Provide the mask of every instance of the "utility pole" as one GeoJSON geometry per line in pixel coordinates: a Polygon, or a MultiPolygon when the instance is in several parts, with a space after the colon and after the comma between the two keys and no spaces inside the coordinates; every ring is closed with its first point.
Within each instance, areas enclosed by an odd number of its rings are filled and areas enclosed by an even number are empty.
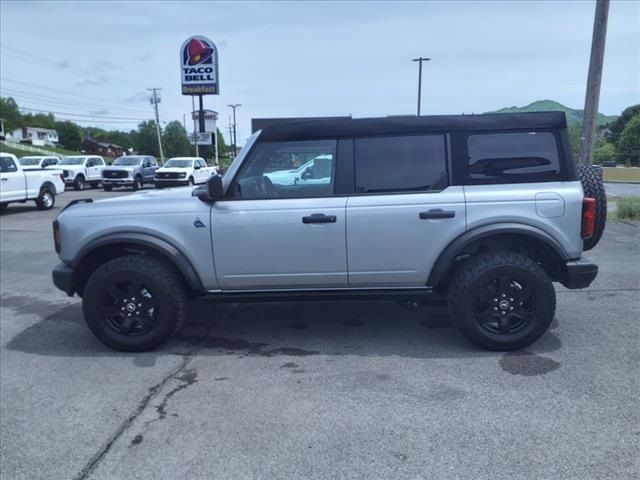
{"type": "Polygon", "coordinates": [[[232,147],[233,143],[233,128],[231,120],[231,116],[229,114],[228,119],[228,124],[227,128],[229,135],[229,144],[230,148],[232,147]]]}
{"type": "Polygon", "coordinates": [[[596,133],[596,124],[598,109],[604,55],[609,4],[609,0],[597,0],[595,14],[591,48],[591,52],[587,83],[583,120],[582,137],[580,159],[580,164],[591,165],[593,158],[593,150],[596,133]]]}
{"type": "Polygon", "coordinates": [[[241,104],[229,104],[228,106],[232,108],[233,110],[233,158],[235,158],[237,150],[237,134],[236,127],[237,129],[236,118],[236,108],[242,106],[241,104]]]}
{"type": "Polygon", "coordinates": [[[161,138],[161,134],[159,120],[158,103],[161,101],[157,93],[161,88],[154,87],[152,88],[147,88],[148,91],[152,91],[152,95],[151,102],[154,107],[155,111],[156,127],[156,131],[158,140],[161,162],[164,165],[164,158],[161,138]]]}
{"type": "Polygon", "coordinates": [[[421,96],[422,74],[422,63],[431,60],[430,58],[423,57],[419,57],[411,60],[414,62],[419,62],[418,88],[417,112],[417,116],[420,116],[421,108],[421,96]]]}

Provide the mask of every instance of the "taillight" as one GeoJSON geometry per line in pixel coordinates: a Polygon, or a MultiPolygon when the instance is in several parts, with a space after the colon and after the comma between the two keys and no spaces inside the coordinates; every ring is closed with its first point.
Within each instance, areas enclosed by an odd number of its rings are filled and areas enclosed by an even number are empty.
{"type": "Polygon", "coordinates": [[[60,229],[58,220],[54,220],[53,224],[53,228],[54,244],[56,253],[60,254],[61,246],[61,242],[60,229]]]}
{"type": "Polygon", "coordinates": [[[595,228],[596,212],[596,200],[590,197],[586,197],[583,199],[582,216],[582,220],[581,235],[582,239],[587,239],[592,237],[594,233],[595,228]]]}

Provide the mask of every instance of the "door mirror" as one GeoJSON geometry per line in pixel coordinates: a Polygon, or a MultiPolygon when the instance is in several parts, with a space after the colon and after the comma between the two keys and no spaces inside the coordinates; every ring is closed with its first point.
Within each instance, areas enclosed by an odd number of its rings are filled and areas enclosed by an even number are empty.
{"type": "Polygon", "coordinates": [[[194,169],[197,170],[198,170],[202,167],[198,164],[196,164],[195,166],[194,164],[194,169]]]}
{"type": "Polygon", "coordinates": [[[310,168],[307,168],[302,174],[301,178],[303,179],[301,180],[306,180],[312,178],[312,172],[310,168]]]}
{"type": "Polygon", "coordinates": [[[224,190],[222,180],[222,176],[218,175],[212,175],[207,181],[206,185],[196,188],[192,193],[193,196],[197,196],[201,200],[205,202],[213,202],[220,200],[224,197],[224,190]]]}

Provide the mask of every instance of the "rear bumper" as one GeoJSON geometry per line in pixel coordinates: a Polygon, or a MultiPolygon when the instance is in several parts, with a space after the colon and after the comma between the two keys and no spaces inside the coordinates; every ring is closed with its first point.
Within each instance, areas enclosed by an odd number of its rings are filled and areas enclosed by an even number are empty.
{"type": "Polygon", "coordinates": [[[598,265],[591,263],[587,258],[583,257],[577,260],[568,261],[566,264],[566,276],[561,283],[568,289],[580,289],[588,287],[596,277],[598,272],[598,265]]]}
{"type": "Polygon", "coordinates": [[[73,296],[74,292],[73,283],[73,275],[74,271],[71,267],[64,263],[60,263],[52,270],[52,276],[54,285],[59,289],[63,291],[69,296],[73,296]]]}

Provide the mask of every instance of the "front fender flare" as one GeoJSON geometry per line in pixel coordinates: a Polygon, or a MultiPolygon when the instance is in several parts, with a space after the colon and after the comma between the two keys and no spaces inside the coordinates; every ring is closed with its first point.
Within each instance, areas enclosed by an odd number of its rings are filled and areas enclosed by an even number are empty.
{"type": "Polygon", "coordinates": [[[180,250],[170,243],[164,240],[150,234],[125,232],[118,232],[109,234],[96,239],[84,246],[76,255],[70,264],[75,268],[82,263],[83,259],[98,248],[115,244],[128,244],[137,245],[151,249],[163,255],[181,272],[190,288],[198,292],[204,292],[205,290],[201,280],[196,270],[188,259],[180,250]]]}
{"type": "Polygon", "coordinates": [[[464,233],[451,242],[442,252],[434,265],[428,278],[427,285],[434,287],[438,285],[447,274],[456,257],[464,252],[466,248],[474,242],[481,239],[499,235],[513,234],[526,236],[541,242],[551,249],[564,261],[569,260],[569,256],[559,242],[548,233],[536,227],[530,225],[517,223],[500,223],[495,224],[480,226],[464,233]]]}

